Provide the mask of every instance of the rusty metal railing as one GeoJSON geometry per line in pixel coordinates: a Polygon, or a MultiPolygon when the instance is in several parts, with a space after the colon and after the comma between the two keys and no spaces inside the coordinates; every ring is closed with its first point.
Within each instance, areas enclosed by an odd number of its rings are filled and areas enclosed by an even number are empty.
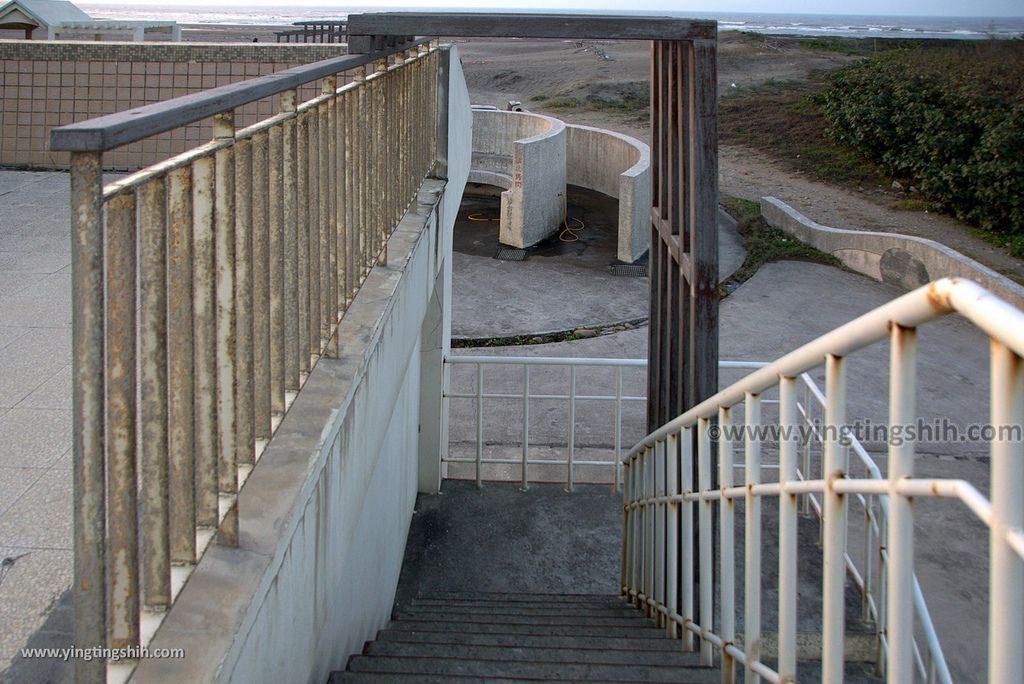
{"type": "Polygon", "coordinates": [[[851,497],[875,497],[887,507],[884,539],[883,606],[874,615],[884,615],[884,676],[891,682],[944,681],[937,642],[927,644],[931,661],[925,669],[915,638],[915,618],[921,619],[923,602],[914,572],[914,500],[926,497],[955,499],[988,527],[990,559],[987,681],[1004,684],[1024,682],[1024,656],[1018,640],[1024,629],[1024,510],[1019,484],[1024,481],[1024,443],[1019,435],[1024,415],[1024,314],[968,280],[943,279],[907,294],[823,336],[747,376],[650,433],[625,457],[621,591],[690,650],[699,650],[702,663],[711,664],[717,649],[725,681],[733,681],[737,665],[744,668],[746,681],[794,682],[797,663],[797,539],[798,495],[817,495],[811,503],[822,511],[822,682],[842,682],[844,669],[845,619],[844,585],[848,570],[847,551],[848,507],[851,497]],[[851,469],[846,439],[846,373],[848,354],[888,338],[890,342],[890,426],[909,426],[916,418],[918,327],[952,312],[968,318],[990,338],[991,501],[966,480],[915,478],[915,442],[889,441],[886,479],[875,473],[859,478],[851,469]],[[824,363],[826,370],[823,461],[818,479],[799,469],[799,377],[824,363]],[[766,496],[778,499],[778,652],[774,663],[762,652],[762,502],[766,496]],[[778,481],[764,481],[761,427],[778,426],[778,481]],[[733,439],[736,426],[744,432],[744,482],[734,482],[733,439]],[[763,421],[763,394],[775,386],[780,390],[777,422],[763,421]],[[742,564],[736,557],[735,520],[737,501],[744,507],[742,564]],[[743,606],[736,606],[736,568],[743,568],[743,606]],[[712,520],[715,505],[719,511],[717,548],[713,547],[712,520]],[[713,485],[714,452],[713,435],[717,433],[718,483],[713,485]],[[736,614],[743,611],[743,635],[738,634],[736,614]]]}
{"type": "MultiPolygon", "coordinates": [[[[382,52],[342,57],[53,130],[51,148],[71,151],[73,304],[75,599],[75,645],[131,650],[146,645],[193,568],[215,535],[231,545],[238,542],[237,494],[319,357],[338,354],[336,327],[372,266],[386,261],[386,241],[435,164],[439,46],[411,38],[382,52]],[[101,161],[104,151],[213,116],[213,140],[104,187],[101,161]],[[237,131],[233,111],[246,103],[278,96],[279,114],[237,131]],[[298,87],[319,80],[321,94],[300,103],[298,87]]],[[[100,659],[75,663],[78,681],[103,681],[115,668],[100,659]]]]}

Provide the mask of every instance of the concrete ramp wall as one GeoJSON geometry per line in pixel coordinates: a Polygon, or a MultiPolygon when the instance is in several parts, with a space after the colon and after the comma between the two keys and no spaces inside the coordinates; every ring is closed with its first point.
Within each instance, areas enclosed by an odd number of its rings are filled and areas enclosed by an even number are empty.
{"type": "Polygon", "coordinates": [[[604,193],[619,200],[618,236],[617,256],[619,260],[628,263],[634,262],[647,251],[649,243],[648,217],[650,209],[650,151],[647,145],[634,138],[607,130],[584,126],[567,125],[567,183],[604,193]]]}
{"type": "Polygon", "coordinates": [[[566,125],[554,118],[528,113],[473,109],[473,165],[469,180],[494,185],[505,189],[501,196],[500,242],[520,248],[531,246],[562,227],[565,215],[566,125]]]}
{"type": "Polygon", "coordinates": [[[557,119],[532,113],[474,109],[473,158],[469,180],[502,188],[499,238],[502,243],[521,248],[528,247],[561,230],[564,224],[566,183],[597,191],[619,200],[617,256],[620,261],[632,264],[648,250],[648,215],[650,203],[650,153],[647,145],[631,137],[598,128],[565,124],[557,119]]]}

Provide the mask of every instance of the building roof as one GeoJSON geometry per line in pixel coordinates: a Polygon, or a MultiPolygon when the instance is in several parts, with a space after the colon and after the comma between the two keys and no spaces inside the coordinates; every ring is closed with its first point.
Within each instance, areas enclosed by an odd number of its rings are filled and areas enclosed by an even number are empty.
{"type": "Polygon", "coordinates": [[[42,27],[54,26],[66,22],[85,22],[92,21],[91,17],[68,0],[11,0],[0,6],[0,24],[4,23],[4,16],[18,12],[34,20],[42,27]]]}

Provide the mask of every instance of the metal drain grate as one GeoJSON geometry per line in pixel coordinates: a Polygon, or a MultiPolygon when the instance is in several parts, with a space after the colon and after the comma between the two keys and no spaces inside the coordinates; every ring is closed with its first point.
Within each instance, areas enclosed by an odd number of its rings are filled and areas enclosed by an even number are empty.
{"type": "Polygon", "coordinates": [[[609,266],[610,273],[615,276],[632,277],[647,277],[648,273],[647,264],[613,264],[609,266]]]}
{"type": "Polygon", "coordinates": [[[525,261],[528,256],[527,251],[523,249],[509,248],[499,248],[495,256],[496,259],[507,261],[525,261]]]}

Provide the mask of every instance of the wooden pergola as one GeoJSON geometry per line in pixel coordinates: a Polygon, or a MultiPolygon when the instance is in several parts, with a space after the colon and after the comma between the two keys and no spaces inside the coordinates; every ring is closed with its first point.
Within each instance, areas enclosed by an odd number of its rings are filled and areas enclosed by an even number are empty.
{"type": "Polygon", "coordinates": [[[370,13],[349,16],[349,48],[352,53],[369,52],[418,34],[449,37],[648,40],[651,44],[650,87],[652,196],[649,268],[650,298],[648,404],[648,427],[652,430],[718,391],[718,258],[716,217],[718,200],[716,64],[717,21],[648,16],[613,16],[501,13],[370,13]]]}

